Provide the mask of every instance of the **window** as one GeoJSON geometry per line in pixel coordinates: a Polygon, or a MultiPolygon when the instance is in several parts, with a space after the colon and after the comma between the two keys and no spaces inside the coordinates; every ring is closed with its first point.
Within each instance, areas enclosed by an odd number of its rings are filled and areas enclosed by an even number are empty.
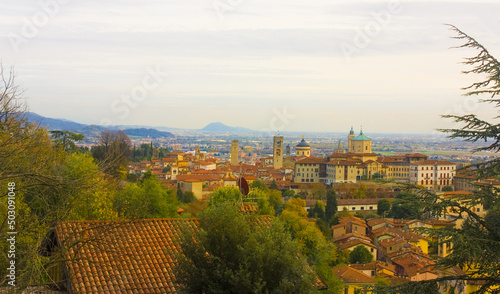
{"type": "Polygon", "coordinates": [[[354,230],[357,231],[359,229],[356,227],[354,227],[354,230]]]}
{"type": "Polygon", "coordinates": [[[364,210],[364,207],[361,207],[361,210],[364,210]]]}
{"type": "Polygon", "coordinates": [[[354,207],[352,207],[352,210],[356,210],[356,208],[354,207]]]}
{"type": "Polygon", "coordinates": [[[372,210],[373,210],[373,206],[370,206],[369,209],[372,210]]]}
{"type": "Polygon", "coordinates": [[[369,250],[372,252],[374,252],[374,249],[372,248],[369,250]]]}

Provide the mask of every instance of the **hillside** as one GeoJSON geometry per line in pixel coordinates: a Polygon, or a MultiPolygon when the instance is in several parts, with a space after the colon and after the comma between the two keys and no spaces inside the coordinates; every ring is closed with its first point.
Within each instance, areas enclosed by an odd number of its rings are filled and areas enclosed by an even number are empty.
{"type": "Polygon", "coordinates": [[[220,122],[214,122],[207,125],[202,129],[201,128],[202,131],[213,132],[255,132],[252,130],[247,128],[239,127],[234,127],[228,126],[220,122]]]}

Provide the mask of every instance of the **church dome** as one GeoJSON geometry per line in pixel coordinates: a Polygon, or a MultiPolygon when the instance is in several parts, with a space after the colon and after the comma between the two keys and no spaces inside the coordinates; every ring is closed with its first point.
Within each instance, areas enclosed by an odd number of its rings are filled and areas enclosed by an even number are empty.
{"type": "Polygon", "coordinates": [[[365,136],[362,131],[361,131],[359,135],[353,138],[352,140],[361,141],[367,141],[371,140],[371,139],[365,136]]]}
{"type": "Polygon", "coordinates": [[[304,139],[303,137],[300,143],[295,146],[297,147],[301,148],[299,147],[306,148],[311,146],[304,140],[304,139]]]}

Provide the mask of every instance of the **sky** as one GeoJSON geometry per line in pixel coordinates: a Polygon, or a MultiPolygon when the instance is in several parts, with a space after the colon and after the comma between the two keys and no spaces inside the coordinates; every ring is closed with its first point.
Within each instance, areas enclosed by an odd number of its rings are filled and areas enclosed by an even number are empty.
{"type": "Polygon", "coordinates": [[[490,121],[497,113],[490,104],[478,103],[478,97],[464,97],[461,89],[481,77],[461,74],[467,67],[459,62],[478,53],[469,49],[449,49],[462,43],[452,38],[456,34],[443,24],[453,24],[485,46],[495,56],[500,59],[500,1],[416,1],[256,0],[109,0],[15,0],[2,3],[0,11],[0,60],[4,68],[14,67],[17,83],[25,90],[24,97],[31,111],[47,117],[67,119],[81,123],[109,125],[142,125],[197,129],[216,121],[232,126],[239,126],[258,130],[348,132],[352,125],[357,132],[362,126],[364,133],[434,133],[437,128],[457,127],[454,123],[443,119],[439,115],[474,113],[490,121]]]}

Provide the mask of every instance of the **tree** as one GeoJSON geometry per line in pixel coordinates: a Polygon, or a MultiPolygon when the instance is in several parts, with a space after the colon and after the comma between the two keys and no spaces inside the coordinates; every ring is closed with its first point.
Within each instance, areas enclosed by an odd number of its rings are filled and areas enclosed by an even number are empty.
{"type": "Polygon", "coordinates": [[[53,130],[55,131],[50,131],[51,137],[53,140],[56,146],[61,148],[66,151],[73,150],[77,147],[75,143],[84,139],[84,135],[82,134],[74,133],[69,131],[53,130]]]}
{"type": "Polygon", "coordinates": [[[329,189],[327,193],[327,201],[325,209],[325,221],[330,221],[335,214],[338,210],[338,204],[335,191],[333,189],[329,189]]]}
{"type": "Polygon", "coordinates": [[[167,190],[163,188],[155,177],[146,173],[141,181],[137,183],[129,183],[121,190],[117,192],[114,204],[114,206],[120,217],[129,219],[144,218],[158,218],[175,217],[177,212],[177,201],[173,190],[167,190]]]}
{"type": "MultiPolygon", "coordinates": [[[[438,284],[446,293],[454,293],[457,284],[464,283],[474,284],[477,290],[473,293],[496,293],[500,284],[500,252],[498,248],[500,240],[498,208],[500,203],[499,190],[489,187],[484,187],[471,194],[444,198],[423,189],[417,191],[423,204],[423,212],[430,217],[440,217],[446,212],[452,211],[465,221],[462,227],[447,227],[439,229],[423,229],[423,233],[440,242],[449,242],[453,244],[453,248],[449,255],[436,261],[435,269],[445,269],[457,266],[461,267],[465,273],[431,280],[404,284],[388,288],[391,293],[436,293],[438,284]],[[484,217],[473,208],[478,203],[484,204],[491,203],[491,208],[484,217]]],[[[464,42],[459,48],[471,48],[478,51],[477,55],[465,59],[464,63],[472,68],[462,72],[468,74],[476,74],[481,77],[475,82],[464,88],[466,96],[487,96],[477,101],[481,103],[491,103],[496,107],[500,107],[500,99],[496,98],[500,93],[500,64],[497,59],[490,54],[487,49],[473,38],[457,28],[450,25],[451,29],[458,35],[454,38],[464,42]]],[[[462,138],[466,141],[475,142],[482,141],[489,143],[484,146],[474,150],[499,152],[500,148],[500,125],[480,118],[473,113],[463,115],[446,115],[442,117],[452,119],[462,127],[439,130],[449,134],[449,138],[462,138]]],[[[500,160],[498,157],[483,163],[479,163],[469,167],[475,170],[478,178],[499,176],[500,160]]],[[[378,293],[382,293],[387,290],[383,289],[378,293]]]]}
{"type": "Polygon", "coordinates": [[[288,189],[290,190],[286,190],[282,192],[283,198],[288,199],[294,197],[296,196],[294,195],[296,195],[294,190],[288,189]]]}
{"type": "Polygon", "coordinates": [[[391,209],[391,205],[389,201],[386,199],[382,199],[377,202],[377,214],[381,216],[382,216],[391,209]]]}
{"type": "Polygon", "coordinates": [[[274,190],[270,190],[266,193],[268,194],[269,203],[273,208],[275,212],[275,215],[280,215],[282,211],[284,208],[284,203],[283,199],[282,194],[280,191],[274,190]]]}
{"type": "Polygon", "coordinates": [[[317,227],[315,223],[307,220],[307,212],[305,209],[305,201],[300,198],[291,198],[285,205],[285,210],[283,211],[280,219],[284,222],[287,229],[291,233],[293,238],[299,242],[302,254],[304,255],[314,268],[328,284],[330,293],[337,293],[339,288],[340,282],[333,275],[331,267],[337,263],[338,259],[338,251],[336,246],[332,243],[327,241],[321,230],[317,227]]]}
{"type": "Polygon", "coordinates": [[[191,191],[187,191],[183,193],[183,197],[180,200],[181,202],[186,203],[190,203],[196,201],[197,199],[193,192],[191,191]]]}
{"type": "Polygon", "coordinates": [[[278,186],[276,181],[274,178],[269,187],[269,189],[273,189],[278,190],[278,186]]]}
{"type": "Polygon", "coordinates": [[[369,263],[373,261],[373,255],[366,247],[362,245],[359,245],[353,249],[350,253],[349,256],[349,260],[351,264],[358,263],[369,263]]]}
{"type": "Polygon", "coordinates": [[[208,199],[208,204],[211,206],[218,206],[228,202],[232,204],[238,202],[242,199],[242,195],[239,189],[235,187],[220,187],[222,188],[218,188],[211,193],[208,199]]]}
{"type": "Polygon", "coordinates": [[[453,191],[453,187],[451,186],[444,186],[442,189],[443,192],[449,191],[453,191]]]}
{"type": "Polygon", "coordinates": [[[423,205],[420,200],[420,196],[414,193],[410,192],[402,192],[397,194],[393,201],[391,208],[388,215],[393,218],[400,219],[420,219],[422,215],[423,205]]]}
{"type": "MultiPolygon", "coordinates": [[[[55,148],[47,130],[41,126],[28,121],[26,105],[23,101],[22,93],[14,82],[14,72],[6,73],[0,64],[0,214],[7,220],[8,210],[8,193],[15,193],[16,231],[23,233],[16,236],[16,291],[21,292],[29,285],[48,283],[46,265],[48,260],[36,251],[50,227],[59,221],[71,219],[77,220],[113,218],[117,215],[112,210],[111,201],[113,196],[115,182],[104,176],[97,166],[89,156],[83,154],[66,152],[63,148],[55,148]]],[[[0,273],[2,277],[2,284],[5,284],[6,270],[10,265],[6,254],[0,258],[0,273]]],[[[7,221],[0,229],[0,238],[5,241],[8,236],[7,221]]],[[[0,250],[7,252],[8,242],[0,242],[0,250]]]]}
{"type": "Polygon", "coordinates": [[[126,167],[128,162],[132,155],[132,144],[130,138],[122,131],[111,132],[110,130],[105,130],[100,135],[98,139],[99,145],[92,148],[92,156],[97,159],[105,172],[118,178],[119,177],[126,178],[126,167]]]}
{"type": "Polygon", "coordinates": [[[290,234],[285,231],[283,224],[276,219],[270,219],[267,226],[265,219],[257,218],[253,215],[240,214],[232,203],[225,203],[218,206],[212,206],[199,214],[199,229],[194,231],[187,226],[181,236],[181,254],[176,255],[178,262],[174,270],[177,284],[180,284],[180,290],[189,293],[310,293],[314,292],[315,275],[307,265],[305,258],[299,254],[299,244],[291,239],[290,234]]]}
{"type": "Polygon", "coordinates": [[[314,205],[309,210],[308,216],[312,218],[316,218],[320,219],[325,220],[325,206],[326,206],[323,201],[319,201],[319,200],[314,203],[314,205]]]}
{"type": "Polygon", "coordinates": [[[355,198],[358,199],[362,199],[366,198],[366,184],[364,183],[360,183],[358,187],[355,192],[355,198]]]}
{"type": "Polygon", "coordinates": [[[250,184],[250,188],[257,188],[263,191],[266,191],[268,188],[266,184],[262,181],[258,179],[255,180],[251,182],[253,183],[250,184]]]}

